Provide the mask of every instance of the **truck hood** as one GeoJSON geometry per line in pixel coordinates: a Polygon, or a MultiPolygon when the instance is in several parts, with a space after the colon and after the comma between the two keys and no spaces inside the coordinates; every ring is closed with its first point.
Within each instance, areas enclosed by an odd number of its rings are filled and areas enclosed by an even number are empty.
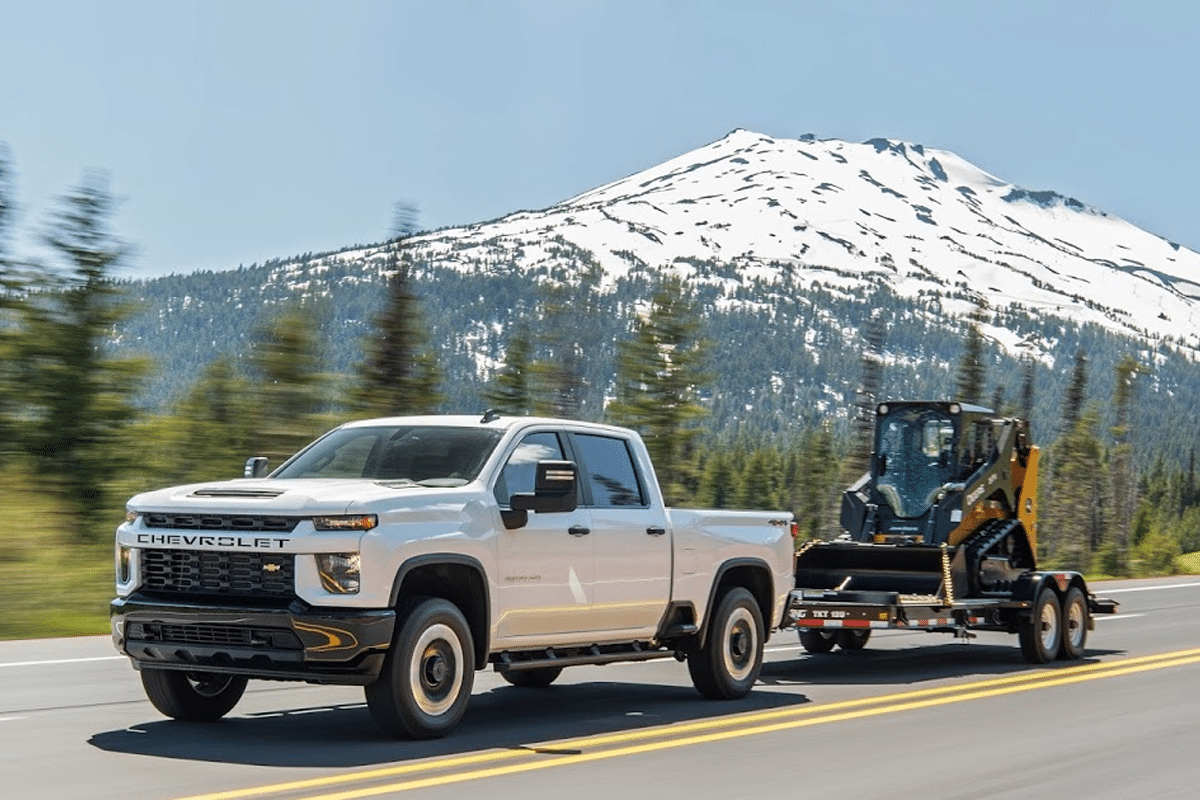
{"type": "Polygon", "coordinates": [[[460,485],[429,486],[402,481],[381,481],[361,479],[237,479],[226,481],[191,484],[166,488],[136,495],[127,503],[130,509],[141,512],[205,512],[213,514],[264,514],[286,516],[363,513],[401,506],[421,505],[443,501],[463,491],[460,485]]]}

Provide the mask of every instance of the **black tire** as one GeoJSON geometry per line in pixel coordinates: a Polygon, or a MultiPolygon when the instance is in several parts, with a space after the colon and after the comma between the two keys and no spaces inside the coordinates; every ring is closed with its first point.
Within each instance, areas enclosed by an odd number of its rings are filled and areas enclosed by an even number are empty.
{"type": "Polygon", "coordinates": [[[727,591],[718,601],[710,623],[707,640],[704,646],[688,654],[688,668],[695,688],[706,698],[724,700],[741,698],[750,691],[757,679],[762,666],[764,638],[761,612],[752,594],[744,588],[738,587],[727,591]]]}
{"type": "Polygon", "coordinates": [[[1065,660],[1076,660],[1082,658],[1085,652],[1089,620],[1089,607],[1084,593],[1079,587],[1073,587],[1067,592],[1062,605],[1062,642],[1058,658],[1065,660]]]}
{"type": "Polygon", "coordinates": [[[365,687],[367,705],[377,725],[387,733],[400,738],[429,739],[445,736],[459,723],[465,712],[472,690],[474,674],[474,652],[470,629],[461,611],[451,602],[438,598],[414,598],[400,609],[398,615],[399,625],[378,679],[365,687]]]}
{"type": "Polygon", "coordinates": [[[1056,592],[1049,586],[1043,586],[1038,593],[1028,618],[1021,620],[1018,629],[1021,651],[1027,661],[1036,664],[1043,664],[1053,661],[1057,658],[1062,640],[1062,614],[1056,592]]]}
{"type": "Polygon", "coordinates": [[[563,667],[543,667],[534,669],[518,670],[507,670],[500,673],[501,677],[513,686],[524,688],[543,688],[549,686],[558,678],[562,671],[563,667]]]}
{"type": "Polygon", "coordinates": [[[837,642],[835,633],[821,628],[800,628],[798,634],[800,643],[806,652],[814,654],[822,654],[831,652],[837,642]]]}
{"type": "Polygon", "coordinates": [[[245,677],[201,672],[185,672],[144,667],[140,672],[143,687],[147,696],[156,709],[166,716],[183,721],[209,722],[219,719],[233,709],[243,695],[248,682],[245,677]]]}
{"type": "Polygon", "coordinates": [[[871,634],[871,629],[867,628],[843,628],[837,632],[836,639],[837,644],[842,650],[849,651],[859,651],[865,648],[871,634]]]}

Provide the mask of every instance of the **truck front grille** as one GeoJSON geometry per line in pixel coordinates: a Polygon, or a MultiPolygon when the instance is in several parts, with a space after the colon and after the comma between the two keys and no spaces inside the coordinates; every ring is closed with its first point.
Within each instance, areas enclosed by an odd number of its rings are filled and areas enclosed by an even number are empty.
{"type": "Polygon", "coordinates": [[[141,551],[141,582],[143,591],[156,594],[185,595],[197,597],[242,598],[269,602],[273,601],[290,602],[294,597],[294,558],[293,554],[241,552],[227,552],[175,549],[141,551]]]}
{"type": "Polygon", "coordinates": [[[147,528],[197,530],[285,532],[291,532],[300,521],[299,517],[256,515],[171,514],[165,513],[149,513],[144,516],[147,528]]]}

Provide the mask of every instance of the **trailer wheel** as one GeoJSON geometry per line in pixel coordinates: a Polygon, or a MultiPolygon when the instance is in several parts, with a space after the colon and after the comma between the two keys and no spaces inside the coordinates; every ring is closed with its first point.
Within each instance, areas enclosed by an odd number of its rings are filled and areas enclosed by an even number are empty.
{"type": "Polygon", "coordinates": [[[746,588],[737,587],[730,590],[721,597],[711,620],[709,634],[704,646],[688,655],[687,663],[694,686],[703,695],[711,699],[736,699],[744,696],[751,690],[761,670],[764,640],[762,614],[753,596],[746,588]]]}
{"type": "Polygon", "coordinates": [[[1038,593],[1028,618],[1020,621],[1018,633],[1022,654],[1029,663],[1039,664],[1051,662],[1058,656],[1062,638],[1062,613],[1056,593],[1050,586],[1043,586],[1038,593]]]}
{"type": "Polygon", "coordinates": [[[156,709],[166,716],[183,721],[196,721],[205,722],[217,720],[229,712],[241,698],[248,682],[244,677],[211,673],[174,671],[146,667],[139,672],[146,695],[156,709]]]}
{"type": "Polygon", "coordinates": [[[837,645],[843,650],[848,651],[860,651],[865,647],[871,635],[871,631],[869,628],[859,629],[846,628],[839,631],[836,636],[837,645]]]}
{"type": "Polygon", "coordinates": [[[369,712],[381,729],[394,736],[417,739],[439,738],[450,732],[464,715],[473,685],[474,672],[472,639],[469,627],[461,611],[451,602],[438,598],[413,598],[398,615],[401,622],[378,679],[364,688],[369,712]]]}
{"type": "Polygon", "coordinates": [[[800,642],[806,653],[819,654],[829,653],[837,643],[835,633],[818,628],[800,628],[798,632],[800,642]]]}
{"type": "Polygon", "coordinates": [[[1086,597],[1080,588],[1072,587],[1067,593],[1063,602],[1062,627],[1062,644],[1058,658],[1065,660],[1075,660],[1083,657],[1088,633],[1088,607],[1086,597]]]}
{"type": "Polygon", "coordinates": [[[516,670],[506,670],[500,673],[501,677],[513,686],[524,688],[541,688],[549,686],[558,678],[562,671],[563,667],[543,667],[534,669],[516,670]]]}

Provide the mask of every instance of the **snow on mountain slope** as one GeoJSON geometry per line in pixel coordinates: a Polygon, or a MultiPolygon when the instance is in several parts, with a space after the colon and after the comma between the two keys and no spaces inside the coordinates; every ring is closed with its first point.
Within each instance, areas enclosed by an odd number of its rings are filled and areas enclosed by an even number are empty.
{"type": "Polygon", "coordinates": [[[1172,244],[1111,215],[1055,193],[1030,191],[1008,184],[948,152],[878,138],[859,145],[838,140],[780,139],[738,129],[720,140],[636,174],[586,192],[541,211],[518,212],[495,221],[423,234],[411,242],[424,257],[467,270],[571,266],[560,242],[590,251],[610,281],[638,264],[695,274],[694,260],[733,263],[741,276],[769,279],[782,268],[826,288],[863,294],[880,282],[905,297],[936,296],[951,312],[966,313],[969,294],[982,294],[994,308],[1016,304],[1031,313],[1096,323],[1118,332],[1200,351],[1200,254],[1172,244]]]}

